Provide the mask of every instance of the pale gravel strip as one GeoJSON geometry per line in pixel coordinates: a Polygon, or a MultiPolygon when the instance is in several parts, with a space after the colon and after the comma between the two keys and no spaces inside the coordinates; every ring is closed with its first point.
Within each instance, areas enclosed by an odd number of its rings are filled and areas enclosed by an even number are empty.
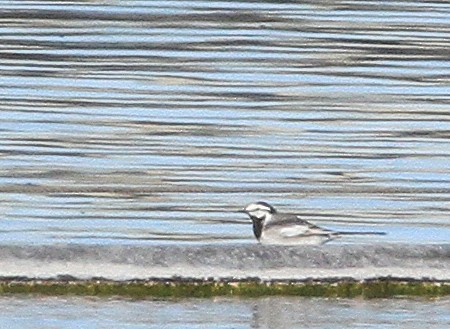
{"type": "Polygon", "coordinates": [[[186,246],[108,246],[70,245],[26,246],[0,245],[0,277],[55,278],[62,275],[72,276],[79,279],[88,279],[98,277],[115,280],[120,280],[181,277],[199,279],[209,278],[220,279],[224,278],[243,279],[251,277],[263,280],[293,280],[350,278],[358,280],[389,276],[406,279],[426,279],[450,281],[450,244],[436,245],[393,244],[387,245],[338,245],[286,247],[282,246],[264,246],[255,244],[186,246]]]}
{"type": "Polygon", "coordinates": [[[58,276],[71,276],[77,279],[86,280],[97,278],[120,281],[139,279],[169,279],[175,277],[183,278],[206,279],[214,278],[214,280],[229,279],[243,280],[249,278],[257,278],[264,281],[320,279],[332,279],[347,278],[357,280],[391,277],[400,279],[431,280],[445,281],[450,280],[449,270],[444,269],[388,267],[378,268],[374,267],[358,268],[328,269],[294,268],[243,270],[219,268],[171,267],[144,267],[122,264],[98,263],[62,262],[38,263],[31,261],[19,261],[12,264],[1,261],[0,266],[0,277],[25,277],[31,279],[58,279],[58,276]]]}

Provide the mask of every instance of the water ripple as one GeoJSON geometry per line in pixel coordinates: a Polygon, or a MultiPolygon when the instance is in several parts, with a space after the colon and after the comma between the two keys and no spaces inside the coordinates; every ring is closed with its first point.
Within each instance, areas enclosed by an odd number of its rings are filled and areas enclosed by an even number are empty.
{"type": "Polygon", "coordinates": [[[197,243],[253,240],[247,220],[234,212],[246,203],[261,199],[329,227],[351,225],[364,230],[369,225],[388,232],[385,240],[427,242],[449,241],[450,111],[450,6],[444,1],[332,1],[196,1],[132,2],[12,0],[0,8],[0,235],[4,241],[20,243],[51,243],[61,241],[92,243],[197,243]]]}

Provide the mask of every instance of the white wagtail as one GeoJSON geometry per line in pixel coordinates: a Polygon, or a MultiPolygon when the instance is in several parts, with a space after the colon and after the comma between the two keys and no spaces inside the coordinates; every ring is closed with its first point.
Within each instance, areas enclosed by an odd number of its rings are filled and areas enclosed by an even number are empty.
{"type": "Polygon", "coordinates": [[[286,214],[278,213],[275,208],[265,202],[256,202],[248,205],[240,211],[249,215],[253,223],[253,231],[255,236],[258,241],[264,244],[297,245],[318,245],[340,237],[344,235],[385,235],[385,232],[339,232],[321,228],[305,220],[299,218],[294,214],[286,214]]]}

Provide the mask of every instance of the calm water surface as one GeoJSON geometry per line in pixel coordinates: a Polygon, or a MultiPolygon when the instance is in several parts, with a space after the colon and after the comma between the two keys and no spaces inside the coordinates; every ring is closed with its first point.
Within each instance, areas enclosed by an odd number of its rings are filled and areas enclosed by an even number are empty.
{"type": "MultiPolygon", "coordinates": [[[[254,242],[247,218],[233,212],[251,201],[266,200],[285,211],[294,211],[305,218],[330,228],[385,230],[389,234],[382,240],[424,243],[450,241],[450,5],[448,1],[201,1],[79,1],[9,0],[0,5],[0,240],[10,243],[169,243],[254,242]]],[[[241,319],[244,328],[254,317],[247,301],[248,314],[241,319]]],[[[101,309],[108,313],[108,302],[101,309]]]]}
{"type": "Polygon", "coordinates": [[[54,297],[48,298],[2,297],[0,301],[0,323],[7,328],[114,328],[120,327],[135,328],[274,328],[350,328],[389,328],[434,329],[447,328],[450,324],[450,299],[434,300],[337,300],[290,298],[275,297],[259,299],[228,299],[220,298],[213,300],[154,300],[136,301],[119,299],[69,298],[54,297]]]}

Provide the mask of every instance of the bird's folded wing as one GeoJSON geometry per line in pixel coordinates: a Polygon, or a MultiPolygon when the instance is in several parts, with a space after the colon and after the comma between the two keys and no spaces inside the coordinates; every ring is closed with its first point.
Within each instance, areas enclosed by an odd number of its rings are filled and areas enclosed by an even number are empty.
{"type": "Polygon", "coordinates": [[[293,225],[286,227],[282,228],[279,232],[282,236],[287,238],[292,237],[299,236],[304,235],[302,236],[319,235],[326,235],[330,234],[330,232],[322,229],[313,227],[309,227],[305,225],[293,225]]]}

